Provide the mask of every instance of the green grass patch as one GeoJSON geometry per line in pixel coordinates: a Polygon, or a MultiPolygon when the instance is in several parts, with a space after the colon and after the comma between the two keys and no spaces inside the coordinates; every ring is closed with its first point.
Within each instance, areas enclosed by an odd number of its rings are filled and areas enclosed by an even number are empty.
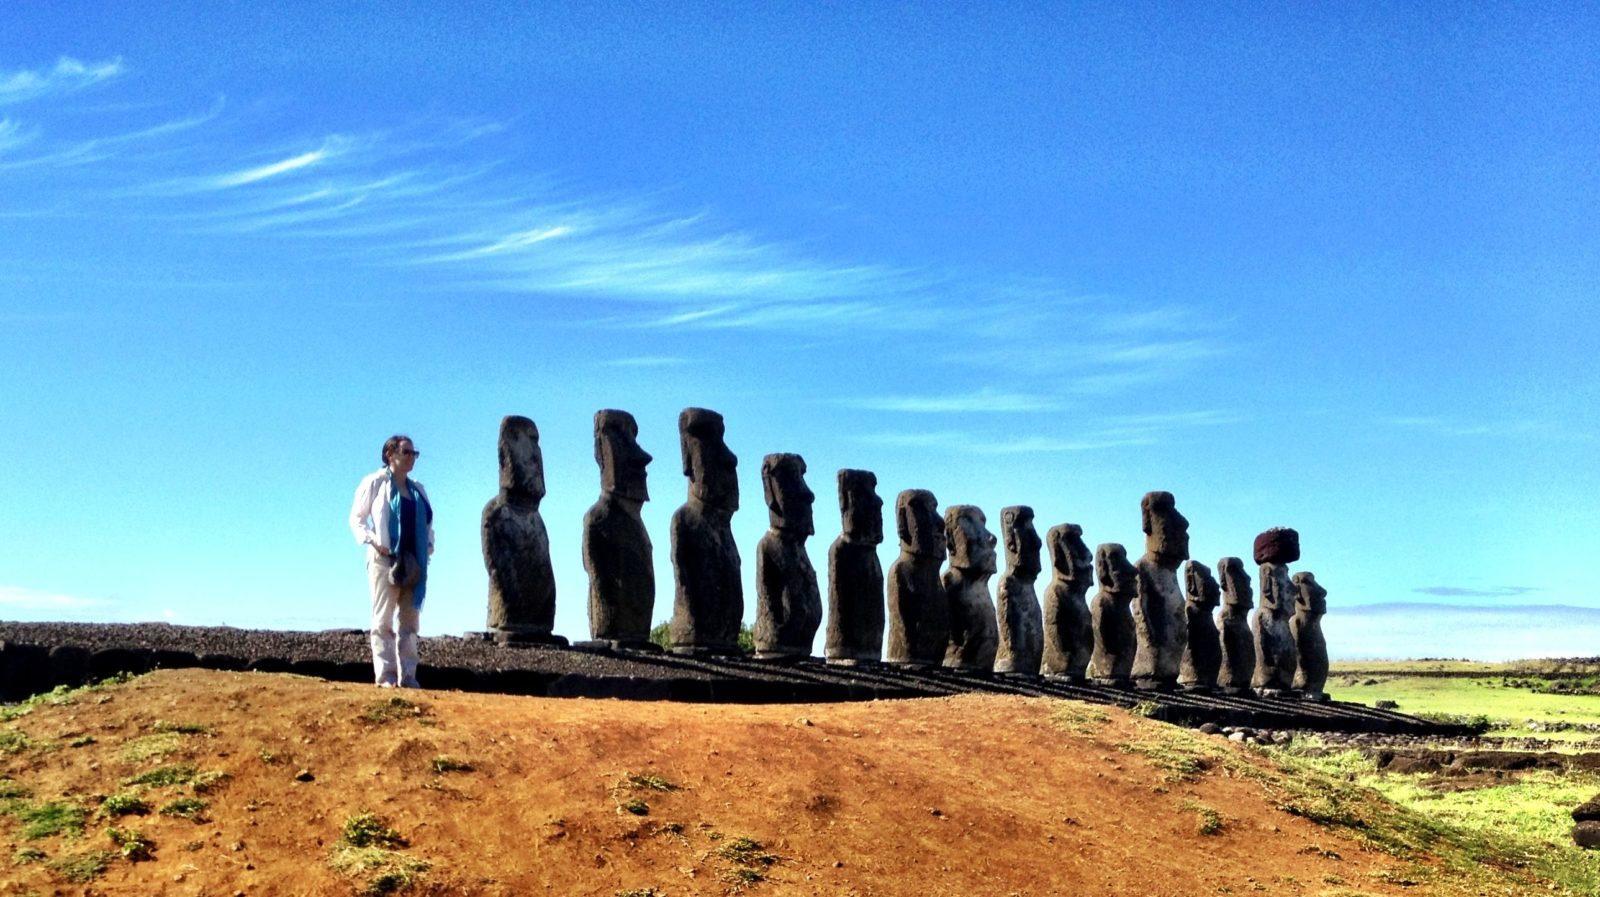
{"type": "Polygon", "coordinates": [[[218,790],[223,783],[231,779],[231,775],[224,771],[213,771],[197,772],[190,783],[192,790],[197,794],[207,794],[218,790]]]}
{"type": "Polygon", "coordinates": [[[129,763],[138,764],[155,759],[162,759],[180,750],[183,746],[183,736],[174,732],[165,732],[132,738],[126,743],[120,753],[120,758],[129,763]]]}
{"type": "Polygon", "coordinates": [[[198,723],[188,723],[157,720],[152,727],[153,731],[157,733],[167,733],[183,735],[213,735],[214,733],[211,727],[198,723]]]}
{"type": "Polygon", "coordinates": [[[1207,770],[1225,762],[1229,755],[1228,749],[1218,740],[1176,726],[1159,725],[1142,728],[1139,739],[1115,744],[1119,751],[1140,756],[1162,773],[1163,780],[1168,783],[1191,781],[1207,770]]]}
{"type": "Polygon", "coordinates": [[[17,866],[39,863],[48,859],[48,855],[40,849],[32,847],[18,848],[13,854],[12,865],[17,866]]]}
{"type": "Polygon", "coordinates": [[[1180,802],[1180,810],[1193,813],[1197,816],[1196,834],[1203,836],[1212,836],[1220,834],[1223,829],[1223,821],[1219,812],[1210,806],[1192,799],[1186,799],[1180,802]]]}
{"type": "Polygon", "coordinates": [[[73,883],[87,883],[105,872],[115,855],[108,852],[98,850],[64,856],[47,863],[47,867],[67,881],[73,883]]]}
{"type": "Polygon", "coordinates": [[[627,783],[634,788],[664,792],[671,792],[679,790],[679,786],[659,776],[652,774],[635,774],[627,776],[627,783]]]}
{"type": "Polygon", "coordinates": [[[0,754],[18,754],[36,745],[32,739],[23,730],[12,728],[0,730],[0,754]]]}
{"type": "Polygon", "coordinates": [[[343,876],[365,878],[365,883],[358,893],[366,895],[383,895],[409,890],[415,885],[418,877],[430,868],[429,862],[402,853],[399,849],[407,846],[407,840],[383,818],[371,812],[361,812],[346,819],[340,830],[340,838],[330,854],[329,866],[343,876]]]}
{"type": "Polygon", "coordinates": [[[26,787],[7,777],[0,777],[0,800],[23,798],[29,797],[31,793],[26,787]]]}
{"type": "Polygon", "coordinates": [[[778,858],[774,855],[766,852],[764,847],[760,842],[748,837],[738,837],[724,843],[716,851],[717,855],[743,866],[751,867],[758,866],[769,866],[775,864],[778,858]]]}
{"type": "Polygon", "coordinates": [[[154,843],[137,830],[112,826],[106,829],[107,836],[117,848],[117,852],[125,859],[131,862],[137,862],[152,859],[154,843]]]}
{"type": "Polygon", "coordinates": [[[399,720],[412,719],[420,719],[428,713],[427,707],[399,696],[394,696],[387,699],[369,704],[358,716],[359,720],[375,725],[380,725],[399,720]]]}
{"type": "Polygon", "coordinates": [[[619,802],[619,808],[633,815],[644,816],[649,814],[649,807],[646,801],[637,798],[628,799],[619,802]]]}
{"type": "Polygon", "coordinates": [[[24,805],[17,808],[12,813],[22,824],[21,834],[24,839],[35,840],[59,835],[80,836],[83,832],[88,815],[84,807],[71,803],[51,801],[33,805],[24,805]]]}
{"type": "Polygon", "coordinates": [[[205,814],[208,804],[205,800],[195,797],[184,797],[175,799],[161,806],[158,811],[159,815],[188,819],[198,823],[205,821],[205,814]]]}
{"type": "Polygon", "coordinates": [[[130,815],[147,815],[151,809],[148,803],[136,794],[123,792],[106,797],[102,802],[98,812],[101,817],[114,818],[130,815]]]}
{"type": "Polygon", "coordinates": [[[1097,734],[1111,719],[1111,715],[1097,706],[1075,701],[1060,701],[1052,708],[1050,719],[1053,724],[1072,735],[1085,737],[1097,734]]]}
{"type": "Polygon", "coordinates": [[[436,755],[430,762],[431,767],[436,774],[443,774],[453,772],[470,772],[474,770],[474,766],[469,762],[453,758],[446,755],[436,755]]]}
{"type": "Polygon", "coordinates": [[[353,847],[403,848],[407,846],[407,841],[398,831],[388,825],[387,821],[376,814],[369,812],[361,812],[346,819],[341,828],[341,841],[353,847]]]}
{"type": "Polygon", "coordinates": [[[1595,739],[1597,733],[1578,730],[1551,733],[1542,729],[1549,724],[1572,726],[1600,725],[1600,695],[1561,693],[1557,690],[1585,681],[1568,678],[1581,675],[1600,675],[1600,666],[1576,661],[1522,661],[1505,664],[1430,662],[1393,662],[1335,665],[1326,687],[1333,700],[1375,705],[1379,700],[1394,701],[1401,712],[1468,724],[1488,721],[1488,735],[1579,740],[1595,739]],[[1417,675],[1440,669],[1456,674],[1449,676],[1417,675]],[[1539,726],[1530,730],[1529,720],[1539,726]]]}
{"type": "Polygon", "coordinates": [[[196,767],[192,764],[177,764],[159,767],[123,780],[122,784],[126,786],[140,785],[162,787],[192,784],[196,775],[196,767]]]}

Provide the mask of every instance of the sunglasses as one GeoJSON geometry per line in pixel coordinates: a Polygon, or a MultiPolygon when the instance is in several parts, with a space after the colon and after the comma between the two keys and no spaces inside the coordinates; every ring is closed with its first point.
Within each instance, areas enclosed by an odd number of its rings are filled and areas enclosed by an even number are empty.
{"type": "Polygon", "coordinates": [[[420,451],[412,450],[401,450],[397,453],[402,456],[415,457],[420,457],[420,451]]]}

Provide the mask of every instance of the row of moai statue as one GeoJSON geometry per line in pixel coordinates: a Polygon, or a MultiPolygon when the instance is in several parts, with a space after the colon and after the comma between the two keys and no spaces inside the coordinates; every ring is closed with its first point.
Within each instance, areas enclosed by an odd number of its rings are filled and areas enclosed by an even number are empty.
{"type": "MultiPolygon", "coordinates": [[[[1252,583],[1239,557],[1219,561],[1220,584],[1206,565],[1189,559],[1188,524],[1168,492],[1148,492],[1141,503],[1146,554],[1131,564],[1122,544],[1102,543],[1092,556],[1076,524],[1053,526],[1041,544],[1030,507],[1007,506],[1000,517],[1008,568],[993,599],[988,584],[997,571],[996,541],[979,507],[953,504],[941,514],[931,491],[901,491],[894,510],[901,551],[886,580],[876,551],[883,538],[883,505],[873,472],[845,469],[836,475],[843,531],[829,548],[826,661],[837,664],[886,663],[1016,675],[1038,675],[1148,689],[1170,688],[1326,699],[1327,653],[1321,630],[1326,594],[1309,572],[1288,573],[1299,556],[1298,534],[1290,528],[1272,528],[1256,538],[1253,557],[1260,566],[1261,606],[1252,613],[1252,583]],[[1034,589],[1046,547],[1053,573],[1041,601],[1034,589]]],[[[736,655],[744,611],[741,559],[730,524],[739,504],[736,455],[725,445],[723,417],[714,411],[689,407],[679,417],[680,449],[689,495],[669,524],[675,588],[669,650],[679,654],[736,655]]],[[[652,542],[639,514],[648,497],[646,469],[652,458],[637,442],[637,423],[626,411],[602,410],[594,418],[594,452],[601,471],[601,496],[584,517],[583,560],[589,579],[589,618],[593,642],[615,648],[648,650],[655,595],[652,542]]],[[[482,523],[483,551],[489,575],[489,628],[503,642],[565,642],[554,634],[555,580],[539,504],[545,493],[542,458],[534,421],[513,415],[502,420],[499,439],[500,491],[485,507],[482,523]]],[[[769,660],[808,658],[824,616],[821,590],[804,543],[814,533],[813,502],[802,457],[781,452],[763,458],[762,481],[770,528],[757,545],[755,658],[769,660]]]]}

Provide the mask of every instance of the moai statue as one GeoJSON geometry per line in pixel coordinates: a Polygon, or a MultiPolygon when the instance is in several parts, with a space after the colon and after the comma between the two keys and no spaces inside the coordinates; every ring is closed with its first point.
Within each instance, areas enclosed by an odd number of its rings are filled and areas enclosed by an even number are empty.
{"type": "Polygon", "coordinates": [[[646,648],[649,642],[655,593],[652,542],[641,518],[642,504],[648,500],[647,466],[653,458],[637,443],[638,427],[633,415],[623,411],[608,409],[596,412],[594,420],[594,453],[601,472],[601,495],[585,515],[583,523],[583,563],[589,577],[589,619],[592,639],[617,647],[646,648]]]}
{"type": "Polygon", "coordinates": [[[949,608],[949,639],[943,666],[967,672],[989,672],[993,670],[998,644],[996,609],[987,583],[996,572],[996,539],[987,528],[985,515],[978,507],[969,505],[952,505],[945,510],[945,526],[949,566],[941,579],[949,608]]]}
{"type": "Polygon", "coordinates": [[[1057,676],[1080,682],[1084,679],[1094,646],[1092,619],[1086,599],[1087,590],[1093,585],[1094,569],[1093,555],[1083,540],[1081,526],[1069,523],[1053,527],[1047,532],[1046,540],[1053,571],[1052,579],[1045,592],[1043,602],[1044,629],[1042,671],[1046,676],[1057,676]]]}
{"type": "Polygon", "coordinates": [[[1303,571],[1294,574],[1291,579],[1297,591],[1296,609],[1290,625],[1299,654],[1298,668],[1293,685],[1307,700],[1328,701],[1329,697],[1324,690],[1328,673],[1329,663],[1326,643],[1320,622],[1326,611],[1326,590],[1317,583],[1312,573],[1303,571]]]}
{"type": "Polygon", "coordinates": [[[1037,675],[1041,672],[1043,647],[1043,623],[1042,612],[1035,588],[1035,581],[1041,571],[1041,542],[1034,525],[1034,511],[1028,506],[1013,506],[1002,509],[1001,523],[1008,570],[999,584],[997,606],[998,641],[994,670],[998,673],[1037,675]]]}
{"type": "Polygon", "coordinates": [[[1221,660],[1218,676],[1218,691],[1228,695],[1249,694],[1254,674],[1256,658],[1254,640],[1251,629],[1250,612],[1253,607],[1253,592],[1251,582],[1242,560],[1236,557],[1223,557],[1218,563],[1223,599],[1219,617],[1221,660]]]}
{"type": "Polygon", "coordinates": [[[482,547],[489,580],[488,625],[492,636],[503,643],[566,643],[565,639],[553,635],[556,593],[547,532],[538,507],[546,493],[538,431],[534,422],[524,416],[506,416],[501,422],[498,444],[500,492],[484,506],[481,523],[482,547]]]}
{"type": "Polygon", "coordinates": [[[914,489],[900,492],[895,505],[900,554],[890,567],[888,585],[889,634],[885,660],[890,663],[939,667],[943,663],[949,639],[950,609],[939,572],[946,555],[945,524],[932,491],[914,489]]]}
{"type": "Polygon", "coordinates": [[[1263,532],[1255,539],[1253,555],[1259,566],[1260,606],[1252,617],[1252,631],[1255,643],[1255,668],[1252,685],[1261,695],[1269,697],[1286,696],[1291,692],[1298,665],[1298,650],[1290,624],[1298,594],[1292,583],[1288,565],[1300,558],[1298,535],[1294,529],[1278,527],[1263,532]]]}
{"type": "Polygon", "coordinates": [[[869,471],[842,469],[837,474],[839,500],[842,519],[842,533],[831,545],[828,557],[829,605],[825,652],[827,662],[846,665],[878,661],[881,655],[885,623],[884,576],[876,548],[883,540],[883,502],[876,492],[876,476],[869,471]]]}
{"type": "Polygon", "coordinates": [[[1176,509],[1173,494],[1162,491],[1146,493],[1141,502],[1142,529],[1146,536],[1146,552],[1136,564],[1136,598],[1133,604],[1137,648],[1132,675],[1138,688],[1150,690],[1168,690],[1175,686],[1180,673],[1183,655],[1188,643],[1186,600],[1177,578],[1177,571],[1189,552],[1188,521],[1176,509]]]}
{"type": "Polygon", "coordinates": [[[1090,605],[1094,644],[1088,673],[1097,682],[1122,688],[1130,685],[1137,643],[1131,606],[1136,596],[1136,570],[1128,560],[1125,548],[1118,543],[1103,543],[1096,548],[1095,573],[1100,587],[1090,605]]]}
{"type": "Polygon", "coordinates": [[[768,454],[763,458],[762,477],[765,501],[769,511],[769,529],[757,545],[757,610],[753,636],[756,658],[771,660],[809,657],[822,616],[822,605],[816,573],[805,549],[805,540],[814,533],[813,494],[804,480],[807,465],[799,454],[768,454]]]}
{"type": "Polygon", "coordinates": [[[671,652],[679,654],[738,654],[738,634],[744,609],[739,553],[731,530],[731,516],[738,510],[737,456],[725,445],[723,416],[707,409],[689,408],[680,413],[679,424],[683,471],[689,479],[688,502],[674,513],[670,526],[670,540],[675,579],[674,613],[670,624],[671,652]]]}
{"type": "Polygon", "coordinates": [[[1185,568],[1185,582],[1187,598],[1186,611],[1188,631],[1188,642],[1182,660],[1179,682],[1184,689],[1194,691],[1210,691],[1216,686],[1222,659],[1220,637],[1213,616],[1220,600],[1221,590],[1209,567],[1198,561],[1189,560],[1185,568]]]}

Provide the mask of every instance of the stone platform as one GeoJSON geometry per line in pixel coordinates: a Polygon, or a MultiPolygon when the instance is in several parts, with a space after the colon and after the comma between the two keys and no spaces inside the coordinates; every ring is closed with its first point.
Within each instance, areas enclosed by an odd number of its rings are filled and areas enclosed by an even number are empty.
{"type": "MultiPolygon", "coordinates": [[[[845,667],[810,659],[784,665],[744,658],[683,657],[656,653],[536,646],[504,646],[482,639],[447,636],[421,639],[419,678],[425,688],[550,697],[580,697],[723,703],[808,703],[943,696],[970,692],[1065,698],[1129,708],[1170,723],[1428,736],[1465,734],[1463,728],[1355,704],[1207,694],[1142,692],[1028,676],[966,674],[940,668],[922,669],[880,664],[845,667]]],[[[123,673],[141,673],[158,668],[194,668],[291,673],[350,682],[370,682],[372,671],[366,632],[358,630],[295,632],[150,624],[0,623],[0,701],[16,701],[59,685],[75,686],[123,673]]]]}

